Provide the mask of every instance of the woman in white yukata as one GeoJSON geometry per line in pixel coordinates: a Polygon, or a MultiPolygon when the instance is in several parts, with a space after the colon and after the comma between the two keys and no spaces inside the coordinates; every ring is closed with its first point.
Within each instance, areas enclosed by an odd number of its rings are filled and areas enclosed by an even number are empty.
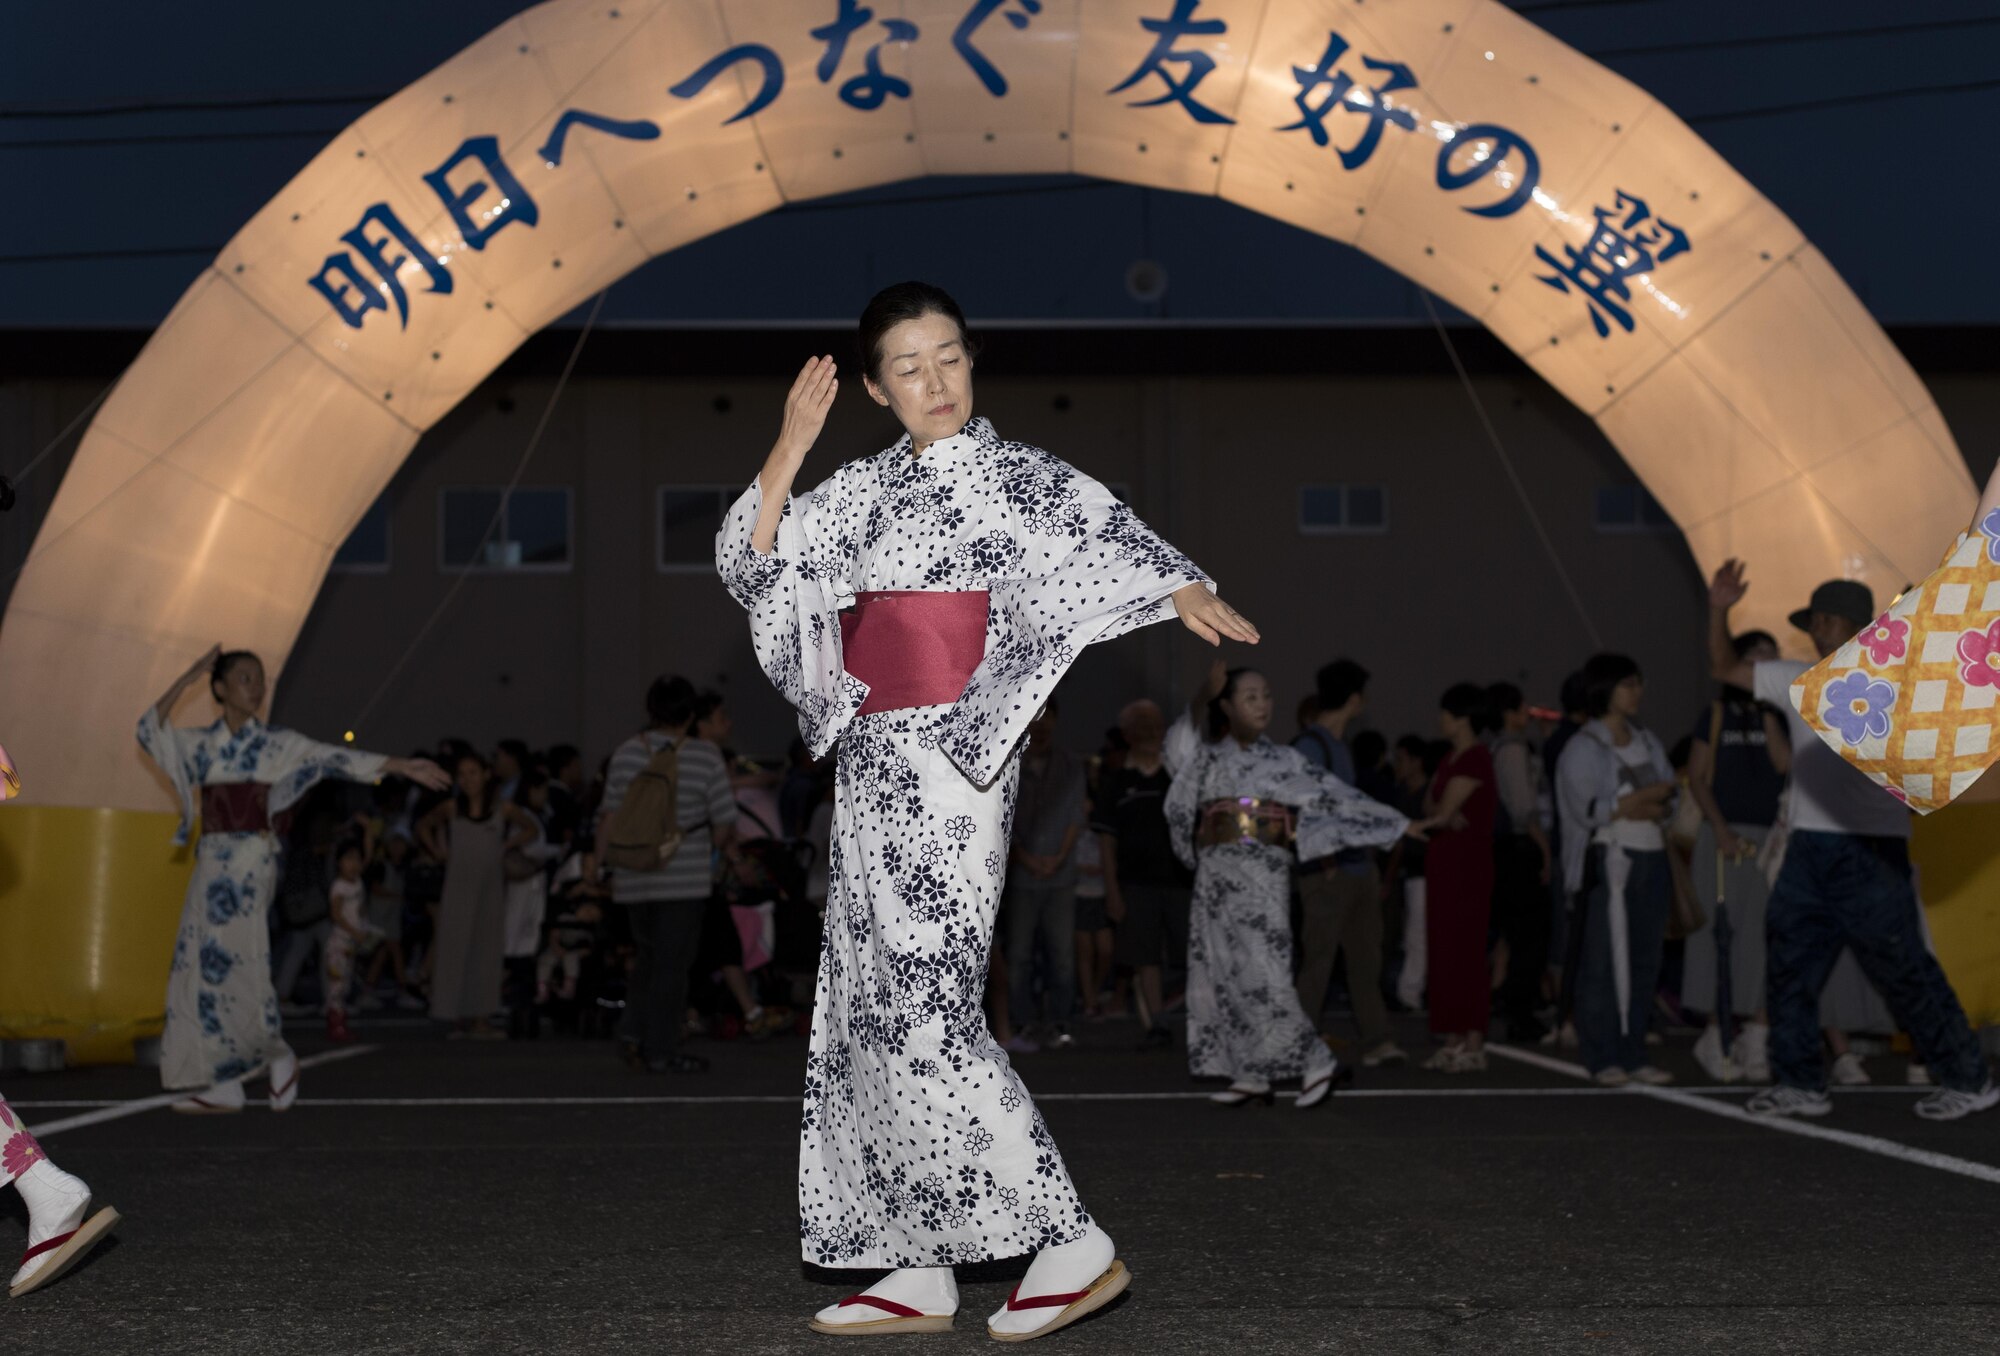
{"type": "Polygon", "coordinates": [[[831,356],[808,361],[789,394],[780,436],[759,477],[730,511],[717,541],[718,572],[747,611],[761,667],[800,712],[803,738],[816,756],[840,741],[829,888],[808,1062],[800,1154],[801,1241],[805,1260],[829,1267],[896,1269],[878,1283],[814,1316],[814,1329],[845,1334],[949,1329],[959,1301],[952,1265],[1035,1253],[1025,1277],[987,1324],[992,1337],[1015,1341],[1048,1333],[1110,1302],[1130,1280],[1109,1239],[1083,1208],[1053,1138],[987,1027],[981,1007],[1018,777],[1021,735],[1083,646],[1177,614],[1203,639],[1257,641],[1256,629],[1213,595],[1208,579],[1098,483],[1041,449],[1004,440],[972,410],[972,352],[957,303],[928,284],[899,283],[874,297],[859,322],[863,386],[907,431],[892,447],[847,464],[802,499],[788,493],[838,388],[831,356]]]}
{"type": "Polygon", "coordinates": [[[1293,977],[1289,905],[1294,843],[1300,860],[1321,858],[1343,848],[1390,845],[1405,834],[1420,839],[1427,826],[1367,797],[1291,748],[1265,738],[1273,703],[1267,679],[1252,669],[1228,669],[1217,659],[1199,696],[1167,733],[1162,755],[1173,778],[1164,806],[1176,853],[1196,872],[1190,916],[1186,999],[1189,1063],[1194,1076],[1228,1076],[1231,1085],[1210,1099],[1225,1106],[1273,1102],[1272,1080],[1299,1077],[1298,1109],[1318,1105],[1352,1073],[1336,1060],[1299,1003],[1293,977]]]}
{"type": "Polygon", "coordinates": [[[180,803],[181,821],[175,842],[185,845],[199,804],[202,828],[169,976],[161,1072],[167,1090],[196,1089],[172,1110],[200,1114],[240,1111],[245,1102],[243,1080],[261,1070],[268,1072],[273,1110],[288,1110],[298,1094],[298,1061],[283,1037],[269,958],[268,911],[280,879],[282,818],[310,788],[326,777],[363,781],[401,775],[435,791],[449,784],[445,773],[429,760],[387,757],[321,744],[258,719],[265,697],[264,668],[255,653],[215,648],[199,660],[141,717],[138,741],[168,778],[180,803]],[[174,727],[167,722],[174,705],[205,675],[223,716],[205,728],[174,727]]]}

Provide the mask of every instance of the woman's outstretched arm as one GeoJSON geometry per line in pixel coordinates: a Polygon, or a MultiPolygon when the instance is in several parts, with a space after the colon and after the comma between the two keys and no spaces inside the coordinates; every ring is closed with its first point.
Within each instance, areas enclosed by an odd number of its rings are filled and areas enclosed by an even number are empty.
{"type": "Polygon", "coordinates": [[[176,705],[188,688],[194,685],[204,674],[208,673],[223,650],[218,643],[204,653],[189,669],[174,682],[155,704],[154,709],[161,723],[165,724],[169,721],[172,708],[176,705]]]}

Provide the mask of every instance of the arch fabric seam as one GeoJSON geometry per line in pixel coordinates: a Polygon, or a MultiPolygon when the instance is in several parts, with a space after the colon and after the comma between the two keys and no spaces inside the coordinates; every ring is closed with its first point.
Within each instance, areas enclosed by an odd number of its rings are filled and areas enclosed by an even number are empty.
{"type": "MultiPolygon", "coordinates": [[[[761,125],[763,114],[759,113],[750,118],[751,131],[756,140],[757,147],[779,198],[781,206],[790,204],[792,200],[778,171],[777,162],[769,152],[761,125]]],[[[715,17],[726,44],[734,45],[734,39],[721,0],[705,0],[715,17]]],[[[742,75],[732,71],[739,93],[743,91],[742,75]]]]}
{"type": "MultiPolygon", "coordinates": [[[[1255,57],[1272,0],[1262,0],[1244,59],[1245,66],[1232,119],[1225,129],[1222,145],[1217,154],[1209,189],[1205,195],[1220,199],[1222,183],[1225,177],[1236,130],[1240,126],[1245,104],[1250,92],[1250,67],[1255,57]]],[[[1073,63],[1071,99],[1073,108],[1078,73],[1073,63]]],[[[1084,0],[1079,0],[1079,25],[1081,22],[1081,5],[1084,0]]]]}
{"type": "Polygon", "coordinates": [[[609,285],[600,291],[526,447],[500,497],[500,501],[484,532],[472,558],[458,570],[444,596],[408,644],[347,728],[361,728],[402,671],[405,665],[447,610],[473,569],[477,554],[491,539],[506,513],[509,498],[518,485],[540,444],[557,405],[568,384],[577,361],[601,311],[609,290],[609,285]]]}
{"type": "Polygon", "coordinates": [[[1482,401],[1479,397],[1437,312],[1428,289],[1420,288],[1420,292],[1435,329],[1443,342],[1454,369],[1521,504],[1594,647],[1601,650],[1604,643],[1584,602],[1544,525],[1482,401]]]}
{"type": "MultiPolygon", "coordinates": [[[[551,90],[558,91],[554,106],[558,107],[569,101],[651,24],[655,22],[666,6],[663,0],[656,0],[642,18],[628,29],[592,66],[565,89],[548,63],[543,45],[533,44],[533,54],[551,90]]],[[[645,260],[658,257],[632,220],[633,214],[629,212],[603,171],[594,152],[587,143],[580,143],[579,147],[592,172],[621,219],[626,220],[645,260]]],[[[516,20],[525,20],[526,10],[516,20]]],[[[518,148],[510,145],[510,152],[518,148]]]]}
{"type": "MultiPolygon", "coordinates": [[[[246,390],[274,366],[294,347],[309,350],[301,338],[293,334],[252,299],[246,298],[262,314],[274,324],[280,333],[287,336],[287,343],[283,345],[223,399],[216,403],[165,446],[149,454],[128,438],[107,427],[100,430],[96,419],[88,427],[78,449],[79,455],[92,434],[99,432],[143,457],[141,464],[122,480],[67,523],[62,526],[45,542],[38,538],[17,567],[5,577],[10,582],[19,579],[29,567],[58,544],[73,530],[119,496],[157,463],[161,463],[189,437],[200,430],[227,408],[246,390]]],[[[213,489],[224,497],[254,509],[277,522],[285,522],[248,501],[222,490],[172,462],[165,463],[197,483],[213,489]]],[[[207,269],[222,284],[229,285],[229,279],[212,262],[207,269]]],[[[299,536],[331,549],[336,543],[322,543],[288,523],[299,536]]],[[[244,294],[232,285],[232,290],[240,296],[244,294]]],[[[119,377],[120,383],[132,369],[119,377]]]]}
{"type": "MultiPolygon", "coordinates": [[[[1379,148],[1375,154],[1385,156],[1380,172],[1372,176],[1372,185],[1361,199],[1361,205],[1367,209],[1351,241],[1334,240],[1382,262],[1361,243],[1381,226],[1380,199],[1402,158],[1415,153],[1412,138],[1397,138],[1385,148],[1379,148]]],[[[1379,52],[1395,45],[1383,40],[1380,31],[1372,28],[1361,10],[1357,8],[1341,18],[1342,25],[1360,34],[1379,52]]],[[[1462,127],[1469,125],[1452,110],[1449,98],[1428,86],[1423,89],[1439,118],[1462,127]]],[[[1473,12],[1482,7],[1483,0],[1465,0],[1449,21],[1453,26],[1453,38],[1440,44],[1440,51],[1455,46],[1459,40],[1456,34],[1473,12]]],[[[1400,270],[1393,269],[1414,288],[1426,290],[1425,285],[1403,275],[1400,270]]],[[[1489,292],[1486,304],[1492,304],[1493,296],[1489,292]]]]}
{"type": "MultiPolygon", "coordinates": [[[[1730,513],[1761,500],[1771,493],[1801,479],[1810,480],[1814,470],[1851,453],[1859,444],[1831,455],[1811,467],[1800,467],[1786,459],[1789,472],[1748,497],[1687,524],[1683,531],[1706,526],[1719,520],[1730,513]]],[[[1918,417],[1911,412],[1870,437],[1879,437],[1913,423],[1918,417]]],[[[1882,559],[1889,561],[1885,554],[1882,559]]]]}
{"type": "MultiPolygon", "coordinates": [[[[1586,184],[1599,174],[1625,144],[1623,139],[1638,131],[1656,111],[1665,108],[1663,104],[1642,87],[1631,85],[1645,97],[1645,103],[1632,118],[1627,132],[1612,134],[1612,139],[1577,176],[1577,184],[1586,184]]],[[[1480,311],[1474,315],[1484,323],[1484,318],[1528,271],[1535,267],[1533,247],[1539,240],[1530,240],[1515,267],[1499,280],[1501,291],[1489,293],[1480,311]]],[[[1548,228],[1556,233],[1561,244],[1561,224],[1551,220],[1548,228]]],[[[1574,403],[1594,420],[1597,411],[1574,403]]]]}
{"type": "MultiPolygon", "coordinates": [[[[1809,272],[1801,270],[1802,280],[1835,320],[1848,342],[1876,374],[1897,404],[1913,419],[1925,408],[1936,409],[1934,397],[1921,407],[1912,407],[1903,399],[1896,382],[1892,380],[1890,374],[1883,370],[1860,342],[1809,272]]],[[[1948,467],[1957,471],[1963,478],[1968,489],[1977,492],[1969,470],[1965,465],[1962,455],[1955,455],[1945,462],[1944,453],[1927,435],[1924,440],[1948,467]]],[[[1830,261],[1826,264],[1830,272],[1832,267],[1830,261]]],[[[1921,377],[1917,377],[1918,383],[1922,387],[1921,377]]],[[[1861,445],[1858,440],[1853,446],[1861,445]]],[[[1888,428],[1898,426],[1892,423],[1888,428]]]]}
{"type": "MultiPolygon", "coordinates": [[[[1800,465],[1779,446],[1771,442],[1699,368],[1690,362],[1683,365],[1721,404],[1739,423],[1761,442],[1770,447],[1785,464],[1793,468],[1795,478],[1803,481],[1807,490],[1862,543],[1893,571],[1898,568],[1895,559],[1855,524],[1849,516],[1832,503],[1811,479],[1810,469],[1800,465]]],[[[1770,491],[1766,490],[1746,500],[1741,500],[1729,506],[1732,512],[1765,497],[1770,491]]],[[[1774,489],[1790,483],[1790,479],[1777,482],[1774,489]]],[[[1719,513],[1704,521],[1714,522],[1719,513]]],[[[1882,431],[1898,426],[1893,422],[1882,431]]],[[[1850,446],[1836,457],[1854,449],[1850,446]]],[[[1817,464],[1824,465],[1832,457],[1817,464]]]]}

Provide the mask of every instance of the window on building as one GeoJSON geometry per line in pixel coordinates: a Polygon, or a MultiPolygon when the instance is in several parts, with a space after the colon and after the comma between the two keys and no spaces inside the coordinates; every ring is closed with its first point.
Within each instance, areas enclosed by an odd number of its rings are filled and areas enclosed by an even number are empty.
{"type": "Polygon", "coordinates": [[[339,572],[364,573],[384,573],[389,569],[391,561],[391,539],[388,507],[385,501],[379,500],[367,510],[332,558],[332,569],[339,572]]]}
{"type": "Polygon", "coordinates": [[[1648,491],[1638,484],[1599,487],[1595,492],[1593,525],[1597,531],[1611,533],[1670,532],[1679,530],[1673,520],[1648,491]]]}
{"type": "Polygon", "coordinates": [[[727,509],[742,492],[741,485],[661,485],[658,490],[657,568],[663,572],[714,571],[716,535],[727,509]]]}
{"type": "Polygon", "coordinates": [[[1333,534],[1382,533],[1388,530],[1386,488],[1381,485],[1312,485],[1301,487],[1299,501],[1299,531],[1308,535],[1333,534]]]}
{"type": "Polygon", "coordinates": [[[557,573],[572,566],[572,495],[568,487],[517,487],[510,492],[498,487],[456,487],[442,490],[439,499],[439,564],[441,569],[508,570],[557,573]]]}

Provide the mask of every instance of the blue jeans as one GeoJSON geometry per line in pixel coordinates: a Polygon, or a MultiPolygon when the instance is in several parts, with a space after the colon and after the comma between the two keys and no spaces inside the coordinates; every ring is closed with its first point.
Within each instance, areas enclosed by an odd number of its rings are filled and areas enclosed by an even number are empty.
{"type": "Polygon", "coordinates": [[[1672,882],[1665,851],[1627,851],[1631,867],[1625,890],[1630,991],[1625,1030],[1621,1035],[1611,948],[1609,912],[1610,892],[1605,873],[1606,848],[1592,846],[1585,871],[1585,902],[1578,921],[1583,933],[1575,993],[1575,1019],[1581,1056],[1591,1074],[1614,1066],[1631,1072],[1649,1064],[1646,1043],[1661,961],[1665,928],[1671,901],[1672,882]]]}
{"type": "Polygon", "coordinates": [[[1075,912],[1075,883],[1056,885],[1028,878],[1007,883],[1005,901],[1007,928],[1005,951],[1008,969],[1010,1018],[1016,1032],[1023,1032],[1038,1019],[1035,998],[1035,941],[1039,933],[1045,963],[1043,993],[1046,1020],[1058,1026],[1069,1023],[1076,997],[1074,922],[1075,912]]]}
{"type": "Polygon", "coordinates": [[[1981,1048],[1943,971],[1925,945],[1904,839],[1794,830],[1767,908],[1767,1000],[1771,1025],[1770,1059],[1778,1083],[1817,1092],[1828,1086],[1819,1020],[1820,995],[1843,946],[1849,947],[1938,1082],[1967,1092],[1983,1087],[1989,1076],[1981,1048]]]}

